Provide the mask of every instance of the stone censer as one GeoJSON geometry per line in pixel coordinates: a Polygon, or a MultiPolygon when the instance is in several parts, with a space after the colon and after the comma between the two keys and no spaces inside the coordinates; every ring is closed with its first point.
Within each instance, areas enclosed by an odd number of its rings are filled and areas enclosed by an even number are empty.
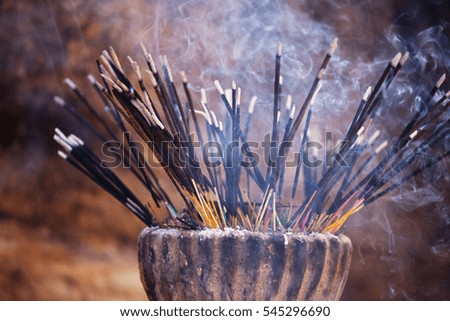
{"type": "Polygon", "coordinates": [[[149,300],[339,300],[346,282],[351,262],[352,245],[350,239],[342,234],[338,236],[327,233],[292,234],[251,232],[244,230],[224,229],[208,229],[200,231],[192,231],[177,229],[145,228],[140,235],[138,243],[138,256],[141,279],[149,300]]]}

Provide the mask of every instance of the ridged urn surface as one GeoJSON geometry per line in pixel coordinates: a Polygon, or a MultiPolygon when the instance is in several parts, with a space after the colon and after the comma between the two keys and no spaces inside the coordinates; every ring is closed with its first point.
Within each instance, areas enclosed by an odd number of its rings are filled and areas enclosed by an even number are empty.
{"type": "Polygon", "coordinates": [[[343,235],[322,234],[318,233],[300,234],[264,233],[235,230],[231,229],[217,230],[190,231],[175,229],[146,228],[141,233],[138,243],[138,257],[142,283],[150,300],[338,300],[344,288],[350,267],[352,247],[350,239],[343,235]]]}

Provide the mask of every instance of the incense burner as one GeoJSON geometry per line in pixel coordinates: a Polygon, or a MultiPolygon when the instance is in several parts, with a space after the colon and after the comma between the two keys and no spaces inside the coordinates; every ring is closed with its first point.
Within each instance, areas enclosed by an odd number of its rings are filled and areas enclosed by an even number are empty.
{"type": "Polygon", "coordinates": [[[176,229],[146,228],[141,233],[138,243],[138,256],[141,279],[149,300],[339,300],[346,282],[351,262],[352,245],[349,238],[343,235],[322,234],[318,233],[300,234],[264,233],[230,229],[220,230],[210,229],[199,231],[191,231],[176,229]]]}

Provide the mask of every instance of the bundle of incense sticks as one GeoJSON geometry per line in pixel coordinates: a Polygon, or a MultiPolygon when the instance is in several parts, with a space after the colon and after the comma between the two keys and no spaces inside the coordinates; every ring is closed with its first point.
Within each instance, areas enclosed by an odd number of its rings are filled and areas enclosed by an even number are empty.
{"type": "Polygon", "coordinates": [[[283,204],[281,197],[286,169],[286,159],[294,139],[300,140],[300,152],[311,134],[309,129],[315,100],[319,92],[328,65],[337,46],[336,38],[326,54],[308,93],[299,110],[293,105],[291,96],[287,96],[284,111],[281,97],[282,83],[281,69],[282,47],[279,43],[275,57],[275,69],[271,137],[277,148],[271,149],[271,161],[265,170],[256,161],[255,152],[248,148],[225,148],[216,154],[214,166],[201,161],[201,153],[195,148],[211,142],[227,146],[245,146],[257,101],[256,97],[251,98],[244,117],[241,111],[241,90],[233,80],[229,95],[217,80],[213,82],[221,98],[225,115],[225,125],[219,118],[220,110],[211,108],[202,89],[199,103],[194,97],[184,72],[180,73],[184,100],[175,83],[167,58],[162,56],[160,70],[142,42],[141,49],[146,62],[145,77],[136,61],[128,57],[138,83],[137,88],[125,73],[114,50],[104,51],[97,62],[101,82],[89,74],[88,79],[103,102],[107,114],[112,116],[112,121],[101,115],[91,103],[70,79],[64,80],[85,108],[85,113],[59,97],[55,97],[56,102],[75,117],[102,142],[117,142],[119,134],[125,138],[121,149],[123,164],[148,191],[151,199],[143,201],[97,156],[74,134],[68,136],[56,128],[54,139],[64,148],[58,154],[121,202],[148,226],[173,227],[188,229],[217,228],[240,228],[256,231],[309,232],[313,231],[339,233],[348,218],[363,208],[448,156],[449,120],[445,113],[450,104],[450,91],[444,94],[441,89],[445,79],[445,73],[426,94],[416,97],[416,112],[399,135],[391,141],[379,142],[380,131],[371,128],[372,121],[389,98],[389,87],[408,59],[409,53],[398,53],[388,64],[374,87],[369,87],[363,96],[342,142],[332,156],[344,158],[348,166],[333,165],[324,168],[321,174],[298,160],[288,204],[283,204]],[[159,175],[149,163],[147,153],[135,139],[136,134],[157,159],[184,203],[183,209],[175,209],[173,196],[166,192],[160,183],[159,175]],[[304,197],[296,195],[301,176],[303,180],[304,197]],[[280,119],[282,114],[287,116],[282,127],[280,119]],[[150,87],[144,79],[150,80],[150,87]]]}

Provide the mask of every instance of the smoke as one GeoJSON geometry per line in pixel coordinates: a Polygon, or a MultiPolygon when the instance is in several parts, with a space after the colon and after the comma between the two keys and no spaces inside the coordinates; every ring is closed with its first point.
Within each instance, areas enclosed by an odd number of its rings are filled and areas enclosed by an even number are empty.
{"type": "MultiPolygon", "coordinates": [[[[39,7],[41,15],[29,14],[25,18],[17,13],[17,21],[5,16],[3,21],[9,21],[3,32],[20,34],[22,41],[10,41],[11,53],[5,61],[5,71],[18,70],[26,81],[17,85],[16,96],[27,97],[26,104],[42,110],[50,104],[54,88],[46,95],[41,94],[50,82],[59,84],[64,77],[95,72],[95,56],[112,44],[122,58],[130,54],[142,64],[143,60],[139,50],[139,42],[143,40],[157,61],[160,55],[167,55],[177,81],[177,71],[185,70],[195,92],[205,87],[213,110],[224,110],[212,82],[218,78],[224,87],[230,87],[233,79],[242,88],[244,113],[253,94],[259,96],[255,114],[258,118],[251,130],[253,139],[261,137],[270,129],[274,70],[274,58],[278,41],[283,42],[282,73],[284,80],[282,99],[283,112],[287,94],[291,94],[296,105],[302,104],[320,63],[334,37],[339,37],[339,46],[328,67],[322,88],[314,106],[312,125],[312,139],[323,143],[326,130],[332,130],[336,140],[342,138],[363,93],[369,85],[373,85],[391,58],[399,51],[411,53],[410,59],[388,92],[389,99],[372,125],[373,130],[380,129],[378,144],[398,133],[417,109],[419,103],[443,72],[448,72],[450,65],[448,35],[448,24],[435,19],[433,28],[424,24],[424,4],[417,1],[408,1],[409,9],[396,16],[396,7],[401,1],[283,1],[136,1],[125,2],[97,1],[91,8],[78,1],[67,1],[57,5],[49,1],[39,7]],[[51,80],[30,82],[29,78],[39,74],[49,74],[51,80]],[[25,57],[26,64],[16,63],[18,55],[25,57]],[[24,38],[29,43],[30,37],[33,48],[23,47],[24,38]],[[101,33],[101,38],[92,37],[101,33]],[[61,21],[69,21],[68,26],[61,21]]],[[[362,260],[367,260],[371,253],[381,253],[383,263],[392,261],[393,273],[408,273],[408,266],[399,265],[397,256],[404,256],[413,236],[416,242],[421,238],[430,243],[432,254],[437,258],[448,257],[448,233],[441,232],[434,238],[429,236],[432,232],[426,230],[420,233],[428,223],[449,228],[448,207],[442,204],[448,201],[449,170],[447,161],[426,172],[425,182],[420,178],[399,190],[393,192],[352,218],[348,227],[368,228],[367,234],[353,239],[362,241],[354,246],[360,250],[362,260]],[[419,216],[420,225],[405,223],[408,215],[396,216],[401,211],[410,211],[422,210],[407,214],[419,216]],[[412,232],[403,236],[402,231],[409,228],[412,232]],[[386,244],[380,241],[379,235],[385,238],[386,244]],[[443,182],[440,187],[435,181],[443,182]]],[[[36,120],[29,117],[30,132],[35,145],[52,137],[41,132],[43,126],[34,126],[36,120]]],[[[402,292],[391,286],[393,298],[402,292]]],[[[24,1],[19,1],[22,7],[31,7],[24,1]]],[[[448,80],[439,94],[448,89],[448,80]]],[[[286,186],[292,178],[287,175],[286,186]]]]}
{"type": "Polygon", "coordinates": [[[247,106],[252,95],[257,95],[261,106],[271,103],[273,80],[274,58],[278,41],[283,42],[283,74],[286,88],[295,88],[295,101],[306,95],[304,81],[309,81],[317,62],[326,52],[335,35],[330,27],[312,20],[307,13],[283,1],[190,1],[180,5],[178,1],[161,1],[156,5],[157,11],[149,18],[153,21],[148,28],[143,31],[140,38],[150,47],[154,56],[167,55],[174,70],[185,70],[190,80],[196,88],[205,87],[209,92],[215,90],[212,83],[214,79],[218,79],[227,87],[231,87],[231,81],[235,80],[243,89],[244,102],[247,106]]]}
{"type": "MultiPolygon", "coordinates": [[[[304,0],[294,3],[275,1],[257,1],[244,3],[236,1],[191,1],[181,6],[169,1],[159,3],[154,22],[140,36],[156,55],[167,54],[174,70],[186,70],[195,90],[205,86],[216,111],[222,108],[212,83],[215,78],[228,88],[234,79],[243,89],[244,111],[252,95],[258,95],[257,115],[259,119],[256,137],[264,135],[270,126],[273,85],[273,64],[277,41],[283,42],[282,73],[284,81],[282,99],[291,94],[296,105],[300,106],[307,93],[319,64],[334,36],[340,37],[340,45],[330,64],[321,90],[315,103],[311,131],[313,140],[323,142],[325,131],[331,129],[337,138],[342,138],[366,86],[373,85],[390,59],[398,52],[410,51],[410,59],[386,95],[389,97],[372,125],[372,130],[381,130],[377,143],[392,139],[407,123],[441,74],[449,70],[448,23],[426,28],[416,33],[395,23],[391,24],[392,18],[380,15],[380,21],[390,21],[368,26],[364,20],[368,13],[355,5],[349,10],[333,1],[322,6],[339,11],[334,18],[324,12],[323,8],[313,7],[304,0]]],[[[392,216],[400,211],[411,213],[418,209],[426,213],[429,208],[446,201],[446,195],[432,182],[436,181],[449,182],[448,164],[443,163],[425,173],[425,182],[412,180],[398,191],[394,192],[353,218],[349,225],[366,227],[370,230],[355,247],[359,249],[360,263],[373,253],[379,253],[379,259],[386,270],[387,288],[382,297],[388,299],[398,298],[411,299],[412,288],[406,285],[407,280],[413,278],[414,257],[420,254],[421,238],[428,238],[432,255],[447,258],[448,244],[444,239],[430,240],[429,231],[424,230],[426,224],[415,222],[403,214],[399,219],[392,216]],[[380,233],[386,241],[379,241],[380,233]],[[416,253],[410,248],[418,248],[416,253]]],[[[415,22],[421,9],[417,5],[397,19],[415,22]]],[[[447,215],[447,222],[443,224],[448,228],[448,212],[438,210],[423,220],[430,220],[447,215]]],[[[287,175],[285,185],[292,184],[292,176],[287,175]]],[[[444,86],[437,96],[441,97],[448,86],[444,86]]]]}
{"type": "MultiPolygon", "coordinates": [[[[326,1],[319,4],[312,4],[307,1],[204,1],[194,0],[181,3],[173,0],[153,2],[150,6],[139,3],[130,6],[127,12],[121,13],[128,25],[121,23],[122,35],[113,45],[120,50],[128,42],[133,49],[121,53],[132,53],[135,58],[140,57],[138,41],[143,41],[156,59],[161,55],[167,55],[176,79],[176,71],[185,70],[194,90],[198,93],[202,87],[206,89],[209,102],[220,118],[224,116],[225,110],[213,85],[214,79],[218,79],[226,89],[234,79],[242,89],[242,109],[245,114],[253,94],[258,97],[254,127],[249,137],[260,138],[269,132],[272,114],[274,65],[274,58],[278,41],[283,43],[283,52],[281,73],[283,77],[282,102],[282,115],[288,114],[283,108],[288,94],[292,95],[292,102],[300,106],[307,94],[318,68],[332,40],[337,36],[340,40],[338,49],[332,58],[314,106],[311,130],[309,139],[325,144],[325,132],[332,130],[335,142],[342,139],[363,94],[367,87],[374,84],[392,57],[398,52],[410,52],[409,60],[387,92],[384,104],[371,125],[371,133],[379,129],[380,135],[374,143],[376,147],[386,140],[390,142],[408,122],[441,74],[450,69],[450,50],[447,36],[449,25],[444,22],[417,32],[412,31],[411,24],[419,20],[423,5],[418,2],[410,3],[409,9],[395,17],[394,10],[387,10],[384,2],[375,4],[364,2],[357,4],[352,2],[326,1]]],[[[445,198],[437,187],[417,185],[413,180],[399,192],[393,192],[385,197],[404,210],[409,211],[431,204],[442,202],[445,198]]],[[[426,182],[437,180],[450,181],[445,162],[425,173],[426,182]]],[[[384,212],[384,202],[379,202],[371,207],[376,212],[384,212]]],[[[393,229],[382,219],[378,219],[389,234],[393,229]]],[[[293,175],[287,175],[285,185],[291,187],[293,175]]],[[[445,84],[436,97],[441,97],[446,88],[445,84]]],[[[104,22],[114,26],[114,17],[104,22]]],[[[100,1],[98,6],[103,10],[106,5],[100,1]]],[[[369,166],[362,174],[369,171],[369,166]]],[[[394,182],[402,177],[395,177],[394,182]]]]}

